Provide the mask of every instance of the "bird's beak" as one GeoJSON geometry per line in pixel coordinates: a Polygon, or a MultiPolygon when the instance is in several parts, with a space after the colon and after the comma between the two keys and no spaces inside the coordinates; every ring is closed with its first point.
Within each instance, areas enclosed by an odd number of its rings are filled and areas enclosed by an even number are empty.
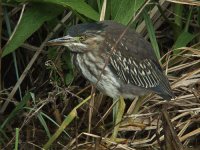
{"type": "Polygon", "coordinates": [[[46,45],[49,46],[57,46],[55,45],[59,46],[66,45],[67,44],[75,41],[75,38],[68,35],[60,38],[59,38],[48,41],[46,45]]]}

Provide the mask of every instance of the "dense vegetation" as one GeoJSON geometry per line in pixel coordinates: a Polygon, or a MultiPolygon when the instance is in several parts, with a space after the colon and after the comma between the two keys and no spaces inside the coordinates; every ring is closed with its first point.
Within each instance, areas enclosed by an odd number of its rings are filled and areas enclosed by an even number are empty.
{"type": "Polygon", "coordinates": [[[200,149],[200,134],[200,58],[200,2],[187,0],[109,0],[23,0],[0,0],[0,59],[0,149],[86,149],[123,149],[127,150],[136,149],[180,149],[181,145],[172,145],[178,140],[176,136],[170,136],[171,131],[168,123],[171,122],[177,133],[179,140],[186,149],[200,149]],[[133,100],[126,100],[126,111],[120,125],[118,134],[116,139],[111,138],[114,126],[112,119],[112,100],[96,91],[95,96],[91,99],[91,95],[94,91],[89,83],[71,66],[70,53],[62,47],[46,47],[46,42],[51,39],[65,35],[69,27],[77,23],[98,21],[100,20],[114,20],[136,30],[144,37],[151,42],[156,54],[162,65],[170,81],[173,91],[176,95],[176,99],[169,102],[162,101],[162,99],[156,95],[151,94],[144,97],[138,97],[133,100]],[[160,110],[163,104],[166,105],[171,121],[167,118],[161,117],[160,110]]]}

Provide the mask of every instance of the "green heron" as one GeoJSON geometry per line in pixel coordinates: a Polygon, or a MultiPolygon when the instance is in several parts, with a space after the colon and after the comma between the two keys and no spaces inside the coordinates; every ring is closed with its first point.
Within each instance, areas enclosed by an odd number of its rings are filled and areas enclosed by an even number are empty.
{"type": "Polygon", "coordinates": [[[72,27],[68,30],[68,35],[63,37],[52,40],[48,42],[48,45],[59,45],[67,47],[71,51],[72,55],[72,61],[76,68],[81,72],[83,76],[93,84],[104,94],[115,99],[119,99],[120,96],[131,99],[136,96],[140,96],[152,92],[156,93],[166,100],[170,100],[174,97],[167,78],[163,73],[162,69],[155,55],[154,51],[149,42],[148,42],[142,37],[132,29],[128,29],[119,41],[119,39],[122,34],[126,28],[125,26],[112,21],[102,21],[95,23],[89,23],[79,24],[72,27]],[[107,59],[109,60],[107,63],[107,59]]]}

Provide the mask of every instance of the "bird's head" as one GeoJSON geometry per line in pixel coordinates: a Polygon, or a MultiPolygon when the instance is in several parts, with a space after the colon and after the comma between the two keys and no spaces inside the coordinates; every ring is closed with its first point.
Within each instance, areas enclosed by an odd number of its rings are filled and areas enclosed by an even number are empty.
{"type": "Polygon", "coordinates": [[[63,46],[68,47],[70,51],[75,52],[81,53],[82,52],[98,50],[100,45],[101,45],[105,38],[105,34],[104,25],[101,23],[88,23],[86,24],[79,24],[72,27],[68,30],[68,35],[60,38],[54,39],[50,41],[48,41],[47,45],[50,46],[55,46],[55,45],[59,46],[63,46]]]}

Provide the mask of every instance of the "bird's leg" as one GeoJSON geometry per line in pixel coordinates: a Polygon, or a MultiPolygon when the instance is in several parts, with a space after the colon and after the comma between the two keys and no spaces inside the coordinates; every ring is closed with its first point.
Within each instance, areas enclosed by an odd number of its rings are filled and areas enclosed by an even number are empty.
{"type": "Polygon", "coordinates": [[[114,107],[113,109],[115,110],[113,110],[115,114],[114,115],[115,119],[114,117],[115,125],[114,130],[112,136],[112,140],[115,140],[116,139],[119,128],[119,126],[123,116],[125,108],[125,104],[124,99],[121,95],[117,103],[114,107]]]}

